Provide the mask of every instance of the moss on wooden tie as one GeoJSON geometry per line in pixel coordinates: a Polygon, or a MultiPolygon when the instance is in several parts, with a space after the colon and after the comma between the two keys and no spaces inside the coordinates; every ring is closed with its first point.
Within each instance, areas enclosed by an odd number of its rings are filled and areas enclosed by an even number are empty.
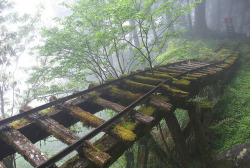
{"type": "Polygon", "coordinates": [[[135,134],[131,131],[122,127],[117,125],[117,126],[114,127],[112,131],[115,135],[116,135],[121,139],[125,141],[135,141],[136,137],[136,134],[135,134]]]}
{"type": "Polygon", "coordinates": [[[29,123],[30,123],[28,120],[24,119],[19,119],[21,120],[18,120],[10,124],[10,126],[11,126],[16,129],[19,129],[24,126],[28,124],[29,123]]]}
{"type": "Polygon", "coordinates": [[[140,111],[142,113],[149,116],[153,116],[154,112],[156,111],[155,108],[154,108],[150,106],[149,107],[147,106],[148,107],[145,106],[141,108],[140,111]]]}

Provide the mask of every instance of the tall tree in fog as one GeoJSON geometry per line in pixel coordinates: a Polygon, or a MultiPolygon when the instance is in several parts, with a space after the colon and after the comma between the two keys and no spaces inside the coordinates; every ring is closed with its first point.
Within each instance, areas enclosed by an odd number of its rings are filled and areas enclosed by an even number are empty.
{"type": "Polygon", "coordinates": [[[34,36],[33,31],[34,33],[34,28],[36,20],[39,16],[38,15],[33,18],[26,14],[20,16],[12,11],[14,4],[9,2],[6,0],[0,0],[0,28],[1,32],[0,37],[0,101],[2,119],[13,114],[15,99],[16,95],[19,90],[17,87],[18,82],[15,78],[15,73],[17,69],[18,63],[21,56],[27,47],[28,44],[33,40],[34,36]],[[8,110],[6,109],[8,105],[8,110]]]}
{"type": "MultiPolygon", "coordinates": [[[[191,12],[189,12],[188,14],[187,12],[187,17],[189,29],[192,30],[193,26],[192,23],[192,19],[191,12]]],[[[187,0],[187,3],[190,3],[190,0],[187,0]]]]}
{"type": "Polygon", "coordinates": [[[216,4],[217,2],[216,7],[216,30],[220,32],[221,30],[221,19],[222,21],[221,14],[221,0],[217,0],[216,4]]]}
{"type": "Polygon", "coordinates": [[[195,20],[194,27],[196,31],[202,33],[207,31],[208,27],[207,28],[206,13],[206,0],[204,0],[200,3],[196,5],[198,6],[195,8],[195,20]]]}
{"type": "Polygon", "coordinates": [[[243,33],[244,27],[245,26],[247,22],[246,21],[247,12],[249,7],[248,4],[248,0],[241,0],[242,2],[242,9],[240,15],[240,20],[239,33],[243,33]]]}

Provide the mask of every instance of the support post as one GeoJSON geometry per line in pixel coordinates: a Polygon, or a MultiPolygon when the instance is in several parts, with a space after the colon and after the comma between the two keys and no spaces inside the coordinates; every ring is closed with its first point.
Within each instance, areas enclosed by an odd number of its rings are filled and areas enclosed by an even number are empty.
{"type": "Polygon", "coordinates": [[[190,153],[186,144],[185,139],[182,133],[180,126],[176,117],[174,113],[172,112],[168,113],[167,114],[165,117],[165,120],[171,134],[176,147],[177,151],[179,155],[183,161],[186,166],[189,162],[190,164],[192,160],[190,153]]]}
{"type": "Polygon", "coordinates": [[[189,103],[188,108],[188,112],[193,129],[196,137],[196,141],[198,145],[200,152],[202,156],[202,160],[204,165],[204,167],[208,168],[213,167],[213,161],[210,149],[209,150],[209,146],[206,140],[205,133],[203,127],[201,123],[201,121],[198,115],[198,109],[197,105],[193,104],[194,103],[189,103]]]}

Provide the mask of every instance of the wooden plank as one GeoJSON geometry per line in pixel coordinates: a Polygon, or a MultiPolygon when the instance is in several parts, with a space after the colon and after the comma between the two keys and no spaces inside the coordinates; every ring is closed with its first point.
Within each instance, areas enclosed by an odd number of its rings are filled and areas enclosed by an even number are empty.
{"type": "MultiPolygon", "coordinates": [[[[41,116],[33,115],[31,115],[27,117],[27,118],[32,121],[35,121],[35,125],[36,124],[44,129],[49,133],[55,137],[56,138],[60,140],[64,143],[69,145],[74,143],[75,142],[80,139],[80,137],[73,133],[68,129],[63,126],[56,121],[51,118],[47,116],[42,116],[42,118],[38,118],[41,116]]],[[[32,107],[26,106],[27,107],[23,107],[20,111],[22,112],[26,111],[30,109],[32,109],[32,107]]]]}
{"type": "MultiPolygon", "coordinates": [[[[83,124],[88,126],[97,127],[101,125],[106,121],[102,119],[101,119],[94,115],[81,109],[82,108],[74,107],[69,107],[70,112],[75,116],[81,120],[83,124]]],[[[107,132],[112,135],[124,141],[135,141],[136,136],[133,132],[122,127],[118,125],[111,125],[109,128],[104,130],[106,132],[107,132]]]]}
{"type": "Polygon", "coordinates": [[[0,168],[6,168],[2,162],[0,162],[0,168]]]}
{"type": "Polygon", "coordinates": [[[41,119],[37,119],[37,118],[33,116],[29,116],[29,118],[34,120],[38,126],[42,127],[44,129],[49,133],[64,143],[69,145],[75,143],[78,139],[79,141],[80,137],[73,133],[67,128],[66,128],[60,124],[56,121],[49,117],[45,116],[45,117],[41,119]]]}
{"type": "Polygon", "coordinates": [[[136,94],[129,91],[126,91],[118,88],[114,86],[110,86],[110,87],[105,88],[101,91],[102,95],[103,96],[109,100],[113,102],[118,102],[118,103],[123,105],[126,106],[130,104],[140,98],[142,95],[138,93],[136,94]]]}
{"type": "Polygon", "coordinates": [[[10,126],[6,126],[0,131],[0,135],[3,140],[12,147],[20,154],[33,166],[37,166],[47,160],[47,157],[33,144],[23,135],[18,131],[14,129],[10,126]]]}
{"type": "MultiPolygon", "coordinates": [[[[105,108],[113,110],[119,113],[120,112],[125,109],[125,107],[116,103],[111,102],[107,100],[103,99],[99,97],[97,98],[92,100],[92,102],[97,104],[105,108]]],[[[132,116],[141,122],[147,124],[151,123],[154,119],[154,117],[148,116],[141,113],[133,110],[132,112],[132,116]]]]}
{"type": "Polygon", "coordinates": [[[103,165],[107,163],[111,158],[112,157],[108,154],[102,151],[97,148],[91,143],[87,141],[85,141],[85,143],[83,151],[84,155],[91,161],[96,165],[100,166],[98,167],[103,167],[103,165]]]}

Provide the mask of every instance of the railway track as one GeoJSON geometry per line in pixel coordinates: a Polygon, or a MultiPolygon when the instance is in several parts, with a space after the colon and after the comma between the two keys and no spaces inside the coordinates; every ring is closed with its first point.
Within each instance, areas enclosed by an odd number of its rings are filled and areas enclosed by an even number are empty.
{"type": "MultiPolygon", "coordinates": [[[[177,108],[188,108],[189,104],[188,99],[193,97],[205,86],[223,77],[228,73],[240,54],[236,51],[232,51],[227,58],[219,62],[207,63],[195,61],[181,61],[154,68],[153,74],[148,70],[131,73],[130,75],[121,77],[120,79],[109,79],[106,83],[101,85],[93,84],[87,90],[75,93],[69,96],[59,99],[54,99],[50,103],[34,108],[28,106],[21,109],[20,114],[0,121],[0,147],[1,151],[0,156],[0,160],[11,154],[17,152],[23,156],[31,165],[37,168],[56,167],[56,162],[74,151],[78,151],[78,155],[69,160],[60,167],[107,167],[115,161],[122,153],[147,132],[164,117],[169,128],[178,151],[184,161],[190,161],[186,148],[185,139],[182,134],[179,125],[173,112],[177,108]],[[33,143],[34,143],[48,136],[52,135],[62,142],[68,145],[66,148],[49,158],[38,149],[33,143]],[[96,128],[81,138],[67,128],[67,127],[77,122],[80,121],[86,126],[96,128]],[[104,109],[110,109],[118,113],[115,116],[106,121],[94,115],[97,112],[104,109]],[[106,133],[94,143],[90,143],[89,140],[101,132],[106,133]]],[[[0,168],[5,166],[0,163],[0,168]]]]}

